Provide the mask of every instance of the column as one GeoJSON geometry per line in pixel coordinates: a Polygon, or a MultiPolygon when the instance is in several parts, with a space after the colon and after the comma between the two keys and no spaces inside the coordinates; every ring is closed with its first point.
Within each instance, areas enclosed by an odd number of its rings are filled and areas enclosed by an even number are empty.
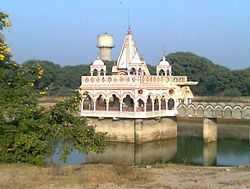
{"type": "Polygon", "coordinates": [[[174,100],[174,110],[177,110],[178,105],[178,101],[176,99],[172,99],[174,100]]]}
{"type": "Polygon", "coordinates": [[[165,99],[166,108],[166,112],[168,109],[168,99],[165,99]]]}
{"type": "Polygon", "coordinates": [[[137,105],[137,101],[135,99],[134,101],[134,112],[136,112],[137,105]]]}
{"type": "Polygon", "coordinates": [[[92,100],[95,102],[93,102],[94,104],[94,113],[96,110],[96,99],[92,100]]]}
{"type": "Polygon", "coordinates": [[[120,101],[120,112],[122,112],[122,105],[123,101],[121,99],[120,101]]]}
{"type": "Polygon", "coordinates": [[[161,99],[158,99],[159,105],[159,111],[161,111],[161,99]]]}
{"type": "Polygon", "coordinates": [[[109,99],[106,99],[106,111],[109,111],[109,99]]]}
{"type": "Polygon", "coordinates": [[[217,141],[217,126],[216,119],[206,118],[204,118],[203,123],[203,139],[205,143],[209,143],[212,142],[217,141]]]}

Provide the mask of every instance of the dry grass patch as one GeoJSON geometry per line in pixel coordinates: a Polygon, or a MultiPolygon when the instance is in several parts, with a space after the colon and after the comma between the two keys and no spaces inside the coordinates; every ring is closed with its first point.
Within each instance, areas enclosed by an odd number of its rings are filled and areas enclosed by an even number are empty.
{"type": "Polygon", "coordinates": [[[149,173],[140,170],[135,168],[123,165],[94,165],[72,166],[68,166],[62,167],[58,166],[48,167],[38,167],[27,165],[0,165],[0,188],[7,189],[54,189],[69,188],[73,189],[88,188],[96,188],[100,185],[109,183],[113,183],[117,185],[124,185],[128,183],[143,183],[148,182],[150,177],[149,173]]]}

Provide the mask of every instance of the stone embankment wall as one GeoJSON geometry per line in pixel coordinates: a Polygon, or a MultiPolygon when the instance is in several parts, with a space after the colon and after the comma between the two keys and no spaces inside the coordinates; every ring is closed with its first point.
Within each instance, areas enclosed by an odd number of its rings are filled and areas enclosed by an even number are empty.
{"type": "Polygon", "coordinates": [[[115,120],[111,118],[104,119],[92,118],[88,118],[89,125],[94,126],[96,131],[99,132],[107,133],[106,138],[109,141],[118,142],[141,143],[152,141],[170,139],[177,137],[177,123],[175,118],[170,118],[148,119],[123,119],[115,120]]]}

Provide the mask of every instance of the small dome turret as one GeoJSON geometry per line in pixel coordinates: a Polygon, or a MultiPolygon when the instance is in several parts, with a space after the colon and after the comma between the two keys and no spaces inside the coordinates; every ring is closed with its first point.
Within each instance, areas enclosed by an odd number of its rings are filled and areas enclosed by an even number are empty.
{"type": "Polygon", "coordinates": [[[99,75],[97,76],[106,75],[106,66],[102,60],[98,57],[96,59],[90,67],[90,68],[91,77],[92,76],[99,75]]]}
{"type": "Polygon", "coordinates": [[[94,61],[92,65],[97,66],[104,66],[105,65],[103,61],[98,57],[97,57],[95,61],[94,61]]]}
{"type": "Polygon", "coordinates": [[[172,74],[172,67],[170,63],[166,60],[165,56],[163,56],[161,61],[160,62],[157,66],[157,75],[160,76],[171,76],[172,74]]]}
{"type": "Polygon", "coordinates": [[[159,65],[164,66],[170,66],[170,64],[166,59],[164,55],[161,61],[160,61],[159,65]]]}

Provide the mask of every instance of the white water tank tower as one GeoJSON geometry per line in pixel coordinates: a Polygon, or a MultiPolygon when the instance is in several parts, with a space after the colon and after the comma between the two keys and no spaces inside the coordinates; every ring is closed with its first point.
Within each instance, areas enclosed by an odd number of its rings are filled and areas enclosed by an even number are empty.
{"type": "Polygon", "coordinates": [[[102,60],[107,61],[112,61],[112,48],[114,48],[114,43],[113,36],[107,33],[103,33],[105,34],[98,35],[97,42],[97,46],[100,50],[100,55],[99,55],[102,60]]]}

